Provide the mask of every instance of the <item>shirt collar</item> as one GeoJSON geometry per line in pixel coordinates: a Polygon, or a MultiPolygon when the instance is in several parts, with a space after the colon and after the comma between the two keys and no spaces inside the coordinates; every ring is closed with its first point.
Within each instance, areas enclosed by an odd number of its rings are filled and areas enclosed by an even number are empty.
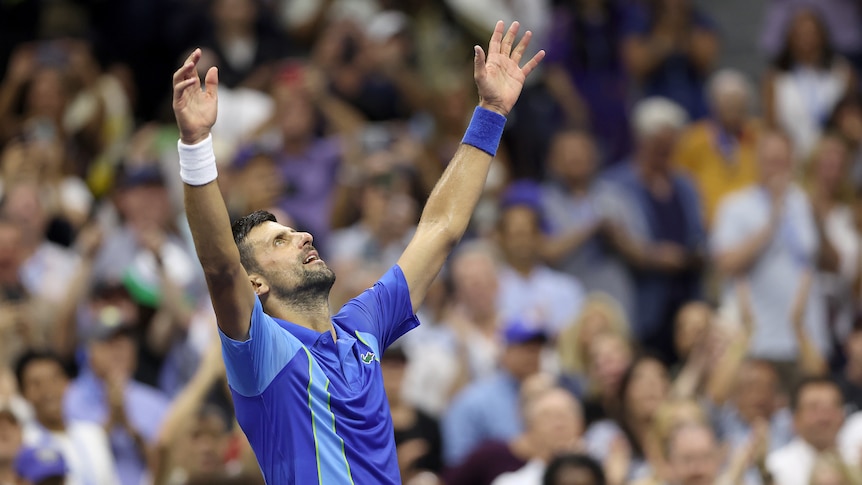
{"type": "Polygon", "coordinates": [[[304,346],[311,348],[323,334],[323,333],[304,327],[288,321],[273,317],[273,318],[279,325],[290,333],[299,340],[304,346]]]}

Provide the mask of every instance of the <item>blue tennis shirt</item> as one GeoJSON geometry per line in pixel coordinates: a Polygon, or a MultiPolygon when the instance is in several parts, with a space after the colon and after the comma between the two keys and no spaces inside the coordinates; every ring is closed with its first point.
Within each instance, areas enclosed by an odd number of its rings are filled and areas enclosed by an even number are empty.
{"type": "Polygon", "coordinates": [[[394,265],[375,285],[344,305],[332,321],[337,337],[334,342],[330,332],[321,333],[266,315],[258,299],[252,312],[249,340],[242,342],[232,340],[220,332],[228,382],[233,396],[238,423],[248,438],[268,485],[352,484],[361,485],[401,485],[390,411],[384,390],[379,357],[395,340],[419,324],[411,305],[408,286],[400,267],[394,265]]]}

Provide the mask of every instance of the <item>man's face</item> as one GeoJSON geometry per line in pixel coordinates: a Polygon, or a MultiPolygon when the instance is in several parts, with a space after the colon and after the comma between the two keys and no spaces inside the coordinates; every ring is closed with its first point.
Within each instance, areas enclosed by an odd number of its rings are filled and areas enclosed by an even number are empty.
{"type": "Polygon", "coordinates": [[[14,460],[22,444],[22,431],[20,426],[17,421],[12,420],[10,416],[0,416],[0,463],[8,463],[14,460]]]}
{"type": "Polygon", "coordinates": [[[259,294],[270,293],[277,297],[288,301],[305,299],[309,297],[327,296],[335,280],[335,275],[321,258],[312,244],[313,238],[308,232],[298,232],[293,229],[274,222],[268,221],[253,228],[247,237],[251,245],[256,262],[260,269],[260,279],[253,277],[252,281],[259,294]]]}
{"type": "Polygon", "coordinates": [[[554,389],[545,392],[536,397],[534,402],[528,405],[527,425],[536,442],[546,447],[549,452],[555,454],[571,450],[583,433],[583,422],[578,404],[568,392],[560,389],[554,389]]]}
{"type": "Polygon", "coordinates": [[[566,133],[558,136],[552,144],[550,156],[550,165],[552,170],[567,183],[572,184],[589,181],[595,171],[596,163],[596,151],[592,142],[586,135],[578,133],[566,133]]]}
{"type": "Polygon", "coordinates": [[[767,182],[775,177],[786,176],[790,174],[792,166],[792,152],[788,141],[784,138],[775,134],[767,134],[761,141],[759,149],[759,159],[761,178],[767,182]]]}
{"type": "Polygon", "coordinates": [[[97,377],[104,380],[112,378],[118,378],[123,381],[130,379],[134,372],[137,358],[137,351],[132,337],[128,333],[123,332],[102,340],[94,340],[89,344],[90,363],[92,370],[97,377]]]}
{"type": "Polygon", "coordinates": [[[517,205],[507,208],[503,213],[500,227],[501,245],[508,261],[520,261],[535,262],[538,258],[538,249],[540,245],[540,234],[538,216],[532,208],[521,205],[517,205]]]}
{"type": "Polygon", "coordinates": [[[813,384],[805,387],[798,398],[797,408],[794,414],[794,423],[797,434],[816,449],[823,450],[835,446],[837,435],[844,421],[843,400],[840,390],[836,386],[825,384],[813,384]]]}
{"type": "Polygon", "coordinates": [[[779,385],[778,376],[773,368],[765,363],[752,362],[743,366],[738,376],[735,398],[735,404],[741,415],[746,421],[753,421],[758,418],[770,420],[776,408],[779,385]]]}
{"type": "Polygon", "coordinates": [[[712,314],[711,309],[706,304],[700,303],[691,303],[683,307],[678,314],[675,329],[674,337],[676,350],[679,356],[683,357],[687,357],[699,339],[708,328],[712,314]]]}
{"type": "Polygon", "coordinates": [[[523,343],[513,344],[509,344],[506,348],[502,357],[504,367],[514,376],[518,379],[522,380],[538,372],[540,367],[540,358],[543,345],[542,341],[532,341],[523,343]]]}
{"type": "Polygon", "coordinates": [[[672,475],[680,485],[713,485],[717,476],[722,462],[720,450],[712,433],[705,428],[697,426],[682,428],[671,439],[669,450],[669,463],[672,475]]]}
{"type": "Polygon", "coordinates": [[[148,184],[121,189],[117,196],[117,206],[129,225],[139,229],[165,229],[169,224],[171,217],[171,203],[167,190],[163,185],[155,184],[148,184]]]}
{"type": "Polygon", "coordinates": [[[717,94],[715,100],[715,113],[720,123],[729,129],[740,129],[748,116],[749,98],[743,89],[728,89],[723,92],[717,94]]]}
{"type": "Polygon", "coordinates": [[[661,171],[669,169],[674,148],[675,148],[678,135],[678,131],[674,128],[670,127],[665,127],[652,134],[643,138],[639,142],[640,146],[639,149],[643,155],[642,159],[648,163],[651,170],[661,171]]]}
{"type": "Polygon", "coordinates": [[[210,413],[197,418],[190,432],[190,471],[195,474],[215,473],[224,469],[223,461],[228,442],[229,435],[223,417],[210,413]]]}
{"type": "Polygon", "coordinates": [[[496,305],[498,290],[498,284],[496,268],[490,256],[483,254],[474,253],[462,255],[455,260],[452,269],[453,284],[457,298],[476,312],[481,315],[491,314],[496,311],[496,305]]]}
{"type": "Polygon", "coordinates": [[[41,424],[63,422],[63,398],[68,382],[66,375],[58,363],[50,360],[35,360],[28,364],[22,375],[22,393],[24,397],[33,407],[37,418],[41,424]]]}

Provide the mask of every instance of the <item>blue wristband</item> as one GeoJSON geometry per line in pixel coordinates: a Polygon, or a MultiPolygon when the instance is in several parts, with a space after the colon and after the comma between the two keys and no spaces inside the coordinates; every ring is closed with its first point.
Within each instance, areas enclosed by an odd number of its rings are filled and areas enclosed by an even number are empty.
{"type": "Polygon", "coordinates": [[[489,154],[493,157],[496,153],[506,121],[506,117],[498,113],[477,106],[474,111],[474,114],[463,138],[462,143],[475,147],[489,154]]]}

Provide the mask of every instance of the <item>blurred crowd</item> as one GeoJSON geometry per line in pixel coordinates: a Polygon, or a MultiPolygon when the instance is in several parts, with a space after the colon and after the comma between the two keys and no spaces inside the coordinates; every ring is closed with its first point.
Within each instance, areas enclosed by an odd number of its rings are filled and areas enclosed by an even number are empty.
{"type": "Polygon", "coordinates": [[[214,132],[221,187],[232,218],[266,208],[283,224],[308,232],[338,277],[331,300],[335,309],[370,285],[394,263],[410,239],[430,190],[457,148],[476,102],[470,46],[485,43],[497,19],[518,20],[535,34],[531,49],[548,51],[512,113],[467,236],[449,260],[419,314],[422,324],[381,357],[403,481],[412,485],[862,484],[862,2],[854,0],[765,0],[751,4],[765,20],[749,55],[764,60],[757,76],[720,64],[722,44],[736,26],[719,24],[688,0],[0,0],[0,484],[174,485],[263,483],[253,455],[234,419],[211,305],[184,218],[169,77],[193,47],[203,48],[202,67],[219,66],[219,116],[214,132]]]}

